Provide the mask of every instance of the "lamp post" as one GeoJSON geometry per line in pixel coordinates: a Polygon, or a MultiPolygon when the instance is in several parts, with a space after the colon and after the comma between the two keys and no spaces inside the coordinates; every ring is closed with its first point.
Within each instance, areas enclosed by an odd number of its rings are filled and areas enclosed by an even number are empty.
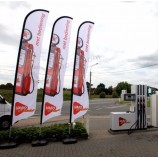
{"type": "Polygon", "coordinates": [[[97,65],[99,63],[95,63],[97,64],[91,65],[90,70],[90,81],[89,94],[89,99],[91,95],[91,78],[92,74],[91,70],[93,66],[97,65]]]}

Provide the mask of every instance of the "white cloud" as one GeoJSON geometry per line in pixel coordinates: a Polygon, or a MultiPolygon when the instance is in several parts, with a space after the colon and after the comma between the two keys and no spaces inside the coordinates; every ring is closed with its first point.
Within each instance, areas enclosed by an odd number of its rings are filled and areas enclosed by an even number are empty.
{"type": "MultiPolygon", "coordinates": [[[[91,38],[90,47],[91,56],[87,76],[87,80],[89,80],[89,71],[90,66],[96,63],[100,63],[92,68],[92,82],[95,87],[101,82],[108,86],[112,85],[114,86],[121,81],[128,81],[131,83],[137,83],[141,82],[145,84],[149,84],[153,85],[152,77],[158,75],[156,71],[157,67],[152,67],[149,69],[143,69],[126,72],[128,70],[139,67],[139,61],[144,61],[143,56],[147,57],[153,54],[157,55],[158,45],[158,3],[155,1],[142,1],[126,2],[118,1],[92,0],[70,0],[66,1],[62,0],[54,1],[44,0],[46,1],[38,0],[29,0],[24,2],[14,1],[0,1],[0,28],[2,28],[0,32],[1,37],[0,40],[0,75],[4,77],[0,77],[0,83],[14,82],[13,74],[15,69],[16,61],[19,45],[23,21],[27,13],[34,9],[40,8],[45,9],[50,11],[47,23],[47,25],[44,37],[41,58],[40,83],[41,88],[43,85],[44,75],[50,38],[53,22],[59,17],[65,15],[73,17],[72,30],[68,58],[68,62],[65,79],[65,87],[71,87],[73,63],[75,49],[75,45],[78,26],[84,21],[92,21],[95,23],[91,38]],[[116,72],[118,71],[125,71],[124,73],[108,73],[111,72],[116,72]],[[150,76],[146,75],[150,73],[150,76]]],[[[152,57],[150,61],[152,62],[152,57]]]]}

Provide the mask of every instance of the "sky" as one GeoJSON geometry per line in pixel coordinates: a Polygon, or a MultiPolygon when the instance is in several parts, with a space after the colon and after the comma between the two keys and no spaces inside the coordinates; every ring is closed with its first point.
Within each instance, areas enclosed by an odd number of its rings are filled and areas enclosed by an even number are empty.
{"type": "Polygon", "coordinates": [[[44,9],[49,11],[49,14],[43,40],[40,65],[39,88],[43,88],[46,64],[52,27],[55,20],[61,16],[69,16],[73,18],[71,34],[68,57],[67,70],[66,68],[64,87],[67,88],[71,88],[72,82],[73,65],[75,50],[77,31],[80,24],[85,21],[91,21],[95,23],[92,32],[90,42],[90,51],[89,49],[90,56],[88,69],[86,75],[86,79],[89,83],[90,77],[90,68],[92,73],[92,83],[94,88],[95,87],[102,82],[107,87],[111,86],[115,87],[119,82],[126,81],[132,84],[145,84],[149,86],[158,88],[158,8],[158,1],[120,0],[67,0],[68,1],[62,0],[47,0],[7,1],[0,1],[0,84],[14,83],[15,71],[21,34],[24,18],[29,12],[35,9],[44,9]],[[92,67],[96,62],[98,64],[92,67]]]}

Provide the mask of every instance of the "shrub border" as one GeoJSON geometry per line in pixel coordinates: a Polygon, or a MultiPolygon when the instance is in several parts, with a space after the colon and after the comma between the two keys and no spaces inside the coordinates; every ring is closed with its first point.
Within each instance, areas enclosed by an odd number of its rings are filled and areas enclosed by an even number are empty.
{"type": "MultiPolygon", "coordinates": [[[[45,139],[49,141],[61,141],[64,139],[69,137],[69,128],[69,124],[65,123],[64,124],[58,123],[60,124],[55,124],[47,126],[37,127],[35,126],[23,128],[12,128],[11,131],[11,139],[19,143],[28,143],[34,140],[41,139],[45,139]]],[[[76,138],[82,140],[82,139],[86,139],[88,138],[88,134],[85,128],[82,123],[78,122],[76,122],[76,124],[74,128],[71,126],[71,135],[70,135],[72,138],[76,138]]],[[[8,141],[9,139],[9,130],[5,131],[0,131],[0,142],[8,141]]]]}

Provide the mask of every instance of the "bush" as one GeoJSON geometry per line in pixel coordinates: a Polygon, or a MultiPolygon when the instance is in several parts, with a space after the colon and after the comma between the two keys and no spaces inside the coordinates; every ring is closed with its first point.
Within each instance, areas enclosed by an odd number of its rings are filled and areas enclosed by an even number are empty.
{"type": "Polygon", "coordinates": [[[99,95],[100,98],[105,98],[106,96],[105,92],[101,92],[99,95]]]}
{"type": "Polygon", "coordinates": [[[113,92],[112,94],[112,98],[118,98],[119,97],[117,92],[113,92]]]}
{"type": "MultiPolygon", "coordinates": [[[[12,128],[11,133],[12,139],[20,143],[24,143],[25,142],[27,143],[40,138],[46,139],[50,141],[51,140],[55,141],[59,141],[65,138],[68,138],[69,134],[68,136],[69,129],[69,125],[65,123],[66,124],[56,124],[48,126],[40,127],[36,127],[18,128],[12,128]],[[41,129],[41,135],[39,134],[40,132],[41,129]]],[[[86,130],[83,126],[82,123],[76,122],[76,125],[74,129],[71,126],[71,137],[81,139],[87,139],[88,137],[87,131],[86,130]]],[[[9,130],[5,131],[0,131],[0,141],[3,141],[8,140],[9,134],[9,130]]]]}

